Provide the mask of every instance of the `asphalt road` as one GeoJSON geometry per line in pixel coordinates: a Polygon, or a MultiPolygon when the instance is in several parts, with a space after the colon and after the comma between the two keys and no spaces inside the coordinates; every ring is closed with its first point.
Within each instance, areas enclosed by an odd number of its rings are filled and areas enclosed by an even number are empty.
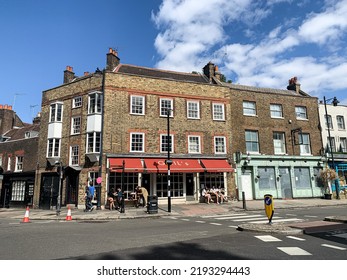
{"type": "MultiPolygon", "coordinates": [[[[145,259],[150,260],[191,260],[195,259],[214,260],[249,260],[317,260],[321,259],[340,260],[347,260],[347,230],[342,229],[317,232],[310,235],[293,236],[252,232],[240,232],[234,227],[243,220],[250,222],[261,222],[264,218],[263,211],[248,211],[240,216],[222,216],[208,215],[197,217],[169,217],[142,219],[130,219],[104,222],[98,221],[75,221],[65,222],[36,220],[29,223],[22,223],[8,219],[1,219],[0,224],[0,260],[15,260],[19,259],[32,260],[60,259],[125,260],[145,259]]],[[[336,215],[345,209],[340,207],[282,210],[275,213],[279,219],[287,219],[288,223],[322,220],[325,216],[336,215]]]]}

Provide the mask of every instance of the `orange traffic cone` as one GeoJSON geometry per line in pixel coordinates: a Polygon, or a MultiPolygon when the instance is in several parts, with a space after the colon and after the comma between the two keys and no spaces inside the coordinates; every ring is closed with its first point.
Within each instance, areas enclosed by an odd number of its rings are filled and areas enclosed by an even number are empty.
{"type": "Polygon", "coordinates": [[[29,207],[27,206],[26,210],[25,215],[22,221],[23,223],[27,223],[30,222],[29,217],[29,207]]]}
{"type": "Polygon", "coordinates": [[[71,209],[69,205],[68,208],[68,213],[67,211],[66,221],[71,221],[72,219],[71,213],[71,209]]]}

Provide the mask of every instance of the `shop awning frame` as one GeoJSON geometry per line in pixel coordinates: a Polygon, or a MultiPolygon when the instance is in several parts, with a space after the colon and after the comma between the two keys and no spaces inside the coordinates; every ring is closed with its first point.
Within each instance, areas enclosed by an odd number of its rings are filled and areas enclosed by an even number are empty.
{"type": "Polygon", "coordinates": [[[109,158],[109,168],[111,172],[122,172],[123,170],[123,160],[124,162],[124,172],[136,172],[140,173],[144,172],[144,170],[141,159],[137,158],[109,158]]]}
{"type": "MultiPolygon", "coordinates": [[[[171,164],[170,168],[170,172],[173,173],[195,173],[204,172],[204,170],[197,159],[171,159],[173,163],[171,164]]],[[[167,173],[167,169],[166,160],[165,158],[145,158],[144,160],[147,173],[167,173]]]]}
{"type": "Polygon", "coordinates": [[[225,172],[233,172],[234,170],[228,162],[227,160],[223,159],[200,159],[201,163],[204,167],[206,170],[206,172],[214,173],[225,172]]]}

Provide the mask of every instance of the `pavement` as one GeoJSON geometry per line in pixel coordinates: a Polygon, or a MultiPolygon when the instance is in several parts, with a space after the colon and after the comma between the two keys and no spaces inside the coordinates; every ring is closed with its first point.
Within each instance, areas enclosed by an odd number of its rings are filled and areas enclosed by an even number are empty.
{"type": "MultiPolygon", "coordinates": [[[[0,208],[0,220],[3,218],[9,218],[23,222],[25,216],[29,216],[25,220],[56,220],[70,222],[68,218],[77,221],[107,221],[123,219],[135,219],[144,218],[148,219],[159,218],[165,216],[189,216],[218,215],[229,214],[233,212],[264,210],[264,200],[240,201],[231,201],[221,204],[211,204],[192,202],[180,203],[178,204],[172,203],[171,212],[168,212],[167,201],[158,201],[158,210],[153,213],[147,213],[147,207],[126,207],[124,214],[116,210],[111,211],[107,209],[98,210],[96,209],[91,212],[86,212],[82,209],[72,208],[70,210],[66,207],[62,207],[59,215],[56,214],[56,210],[29,209],[28,214],[26,208],[0,208]]],[[[307,222],[292,224],[278,222],[270,224],[256,224],[246,223],[238,225],[238,230],[243,231],[249,231],[288,234],[302,234],[311,226],[307,222]]],[[[316,198],[305,199],[274,200],[275,214],[277,209],[325,207],[342,206],[347,206],[347,198],[329,200],[316,198]]],[[[317,221],[313,226],[319,227],[327,224],[332,225],[334,223],[347,225],[347,215],[327,217],[322,221],[317,221]]]]}

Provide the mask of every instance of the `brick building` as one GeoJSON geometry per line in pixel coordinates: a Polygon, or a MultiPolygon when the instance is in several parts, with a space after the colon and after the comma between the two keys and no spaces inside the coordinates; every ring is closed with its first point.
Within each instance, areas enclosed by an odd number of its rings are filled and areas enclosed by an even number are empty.
{"type": "Polygon", "coordinates": [[[265,194],[271,194],[275,198],[286,199],[308,197],[322,197],[322,189],[317,182],[319,172],[323,165],[322,158],[322,142],[317,98],[310,96],[300,89],[300,85],[294,77],[286,90],[253,87],[230,84],[222,84],[230,88],[230,101],[232,109],[230,116],[232,125],[231,132],[232,151],[237,167],[237,174],[236,178],[240,199],[243,192],[246,199],[263,199],[265,194]]]}
{"type": "Polygon", "coordinates": [[[40,117],[35,118],[33,124],[29,124],[23,123],[9,105],[0,105],[0,166],[2,174],[2,181],[0,178],[0,207],[24,207],[33,203],[34,187],[37,160],[39,132],[40,126],[40,117]]]}
{"type": "Polygon", "coordinates": [[[60,186],[62,205],[72,204],[78,207],[84,207],[84,190],[87,180],[92,180],[97,186],[98,206],[103,207],[106,201],[107,193],[118,186],[122,186],[127,199],[137,185],[143,185],[151,195],[157,195],[159,200],[165,201],[168,195],[166,159],[170,140],[170,154],[172,158],[170,195],[174,202],[200,199],[200,191],[203,186],[219,186],[231,195],[235,189],[231,163],[232,157],[230,143],[231,135],[229,88],[216,85],[216,68],[210,63],[204,69],[204,74],[179,73],[129,65],[121,64],[116,52],[111,49],[107,56],[106,71],[97,70],[93,73],[87,73],[82,77],[75,77],[72,67],[68,66],[64,73],[64,81],[62,85],[43,92],[42,101],[42,122],[39,147],[39,166],[37,177],[35,203],[45,208],[56,205],[60,186]],[[168,136],[168,122],[171,130],[168,136]]]}

